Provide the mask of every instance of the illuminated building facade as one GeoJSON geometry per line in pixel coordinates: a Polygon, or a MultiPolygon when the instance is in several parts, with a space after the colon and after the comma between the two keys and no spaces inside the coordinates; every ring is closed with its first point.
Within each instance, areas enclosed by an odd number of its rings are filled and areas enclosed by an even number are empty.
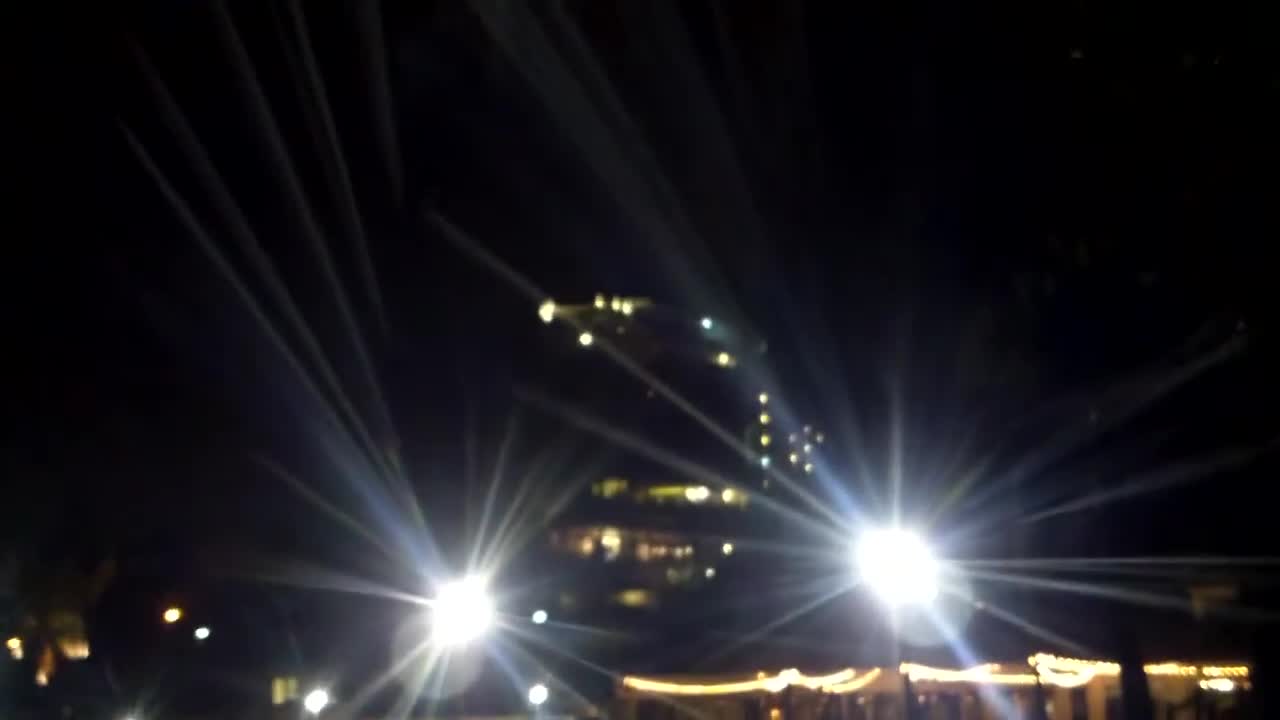
{"type": "Polygon", "coordinates": [[[782,497],[787,481],[810,482],[827,438],[822,429],[790,407],[765,366],[766,342],[734,324],[709,315],[664,307],[647,298],[597,295],[582,304],[566,304],[547,299],[538,306],[537,316],[546,326],[539,361],[551,363],[537,380],[550,384],[547,395],[585,430],[598,436],[602,450],[588,462],[590,476],[574,478],[583,489],[557,518],[550,532],[550,546],[562,567],[567,565],[566,582],[546,601],[563,613],[668,611],[723,581],[725,572],[741,564],[743,552],[769,539],[770,523],[759,511],[761,499],[782,497]]]}

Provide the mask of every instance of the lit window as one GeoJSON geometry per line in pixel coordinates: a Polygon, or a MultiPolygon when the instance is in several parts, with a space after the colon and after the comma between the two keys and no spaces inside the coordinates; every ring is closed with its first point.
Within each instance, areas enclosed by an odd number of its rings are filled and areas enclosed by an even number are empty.
{"type": "Polygon", "coordinates": [[[759,403],[763,405],[768,404],[769,397],[767,393],[761,392],[758,397],[759,403]]]}
{"type": "Polygon", "coordinates": [[[611,561],[617,558],[621,550],[622,542],[621,536],[617,529],[613,528],[607,528],[602,531],[600,539],[600,544],[603,550],[604,560],[611,561]]]}
{"type": "Polygon", "coordinates": [[[595,541],[591,536],[587,535],[582,537],[578,544],[578,552],[584,557],[589,557],[594,553],[595,547],[595,541]]]}
{"type": "Polygon", "coordinates": [[[760,442],[761,446],[766,447],[770,446],[771,440],[771,436],[767,433],[762,433],[760,437],[760,442]]]}
{"type": "Polygon", "coordinates": [[[759,420],[760,424],[765,425],[769,424],[771,420],[770,415],[766,412],[761,412],[759,416],[759,420]]]}
{"type": "Polygon", "coordinates": [[[594,339],[592,333],[585,331],[579,335],[578,340],[579,344],[584,347],[588,347],[592,345],[594,339]]]}
{"type": "Polygon", "coordinates": [[[726,556],[731,555],[734,551],[734,547],[733,543],[725,542],[722,546],[722,554],[726,556]]]}
{"type": "Polygon", "coordinates": [[[272,689],[272,705],[281,705],[298,697],[298,682],[296,677],[276,677],[272,679],[271,687],[272,689]]]}
{"type": "Polygon", "coordinates": [[[628,316],[632,315],[634,308],[632,301],[628,300],[623,300],[620,305],[620,311],[623,315],[628,316]]]}
{"type": "Polygon", "coordinates": [[[603,294],[596,294],[594,298],[594,307],[597,309],[604,309],[606,306],[606,302],[605,298],[603,294]]]}
{"type": "Polygon", "coordinates": [[[648,607],[653,605],[654,600],[653,593],[641,588],[631,588],[616,594],[613,598],[613,601],[624,607],[648,607]]]}
{"type": "Polygon", "coordinates": [[[791,464],[797,464],[799,460],[798,454],[794,452],[791,452],[788,457],[791,464]]]}
{"type": "Polygon", "coordinates": [[[539,306],[538,313],[539,316],[544,323],[551,323],[554,319],[556,311],[556,303],[552,300],[548,299],[539,306]]]}
{"type": "Polygon", "coordinates": [[[620,311],[621,307],[621,299],[615,296],[616,297],[611,298],[610,305],[611,309],[616,312],[620,311]]]}
{"type": "Polygon", "coordinates": [[[733,502],[736,495],[736,491],[732,488],[725,488],[721,494],[722,502],[727,504],[733,502]]]}

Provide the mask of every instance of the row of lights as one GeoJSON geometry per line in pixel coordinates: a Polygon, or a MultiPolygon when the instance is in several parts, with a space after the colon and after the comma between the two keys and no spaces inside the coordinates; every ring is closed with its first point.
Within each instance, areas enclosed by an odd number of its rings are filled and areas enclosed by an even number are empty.
{"type": "MultiPolygon", "coordinates": [[[[863,689],[883,673],[883,668],[872,668],[860,675],[853,667],[827,675],[809,676],[790,668],[772,676],[760,671],[754,679],[713,683],[682,683],[632,676],[623,677],[622,686],[641,692],[670,695],[707,696],[760,692],[778,693],[794,685],[829,693],[848,693],[863,689]]],[[[963,683],[1005,686],[1030,686],[1042,683],[1065,688],[1074,688],[1084,684],[1055,675],[1044,661],[1034,662],[1037,658],[1053,657],[1041,654],[1032,658],[1036,673],[1009,673],[997,664],[985,664],[965,669],[947,669],[906,662],[899,665],[898,672],[913,682],[963,683]]],[[[1148,675],[1171,674],[1183,677],[1215,671],[1229,671],[1237,680],[1221,675],[1200,680],[1198,685],[1203,689],[1215,692],[1231,692],[1240,686],[1241,679],[1248,676],[1248,666],[1234,666],[1219,668],[1188,666],[1175,663],[1163,663],[1158,666],[1146,665],[1144,669],[1148,675]]],[[[1117,664],[1100,661],[1076,661],[1094,667],[1105,667],[1117,664]]],[[[1088,679],[1110,673],[1089,674],[1088,679]]]]}
{"type": "MultiPolygon", "coordinates": [[[[758,418],[760,426],[759,444],[767,452],[762,453],[759,461],[762,469],[770,469],[772,462],[771,457],[766,450],[773,444],[773,438],[768,428],[772,422],[772,416],[767,409],[769,398],[768,392],[761,392],[758,397],[761,408],[758,418]]],[[[795,451],[789,452],[787,457],[791,465],[800,465],[806,474],[813,474],[815,467],[808,457],[812,452],[814,447],[809,441],[810,437],[818,444],[822,444],[825,438],[822,432],[815,433],[811,425],[804,425],[803,432],[805,438],[801,447],[804,455],[804,462],[801,466],[801,454],[795,451]]],[[[792,433],[788,435],[788,446],[795,446],[798,441],[797,433],[792,433]]]]}

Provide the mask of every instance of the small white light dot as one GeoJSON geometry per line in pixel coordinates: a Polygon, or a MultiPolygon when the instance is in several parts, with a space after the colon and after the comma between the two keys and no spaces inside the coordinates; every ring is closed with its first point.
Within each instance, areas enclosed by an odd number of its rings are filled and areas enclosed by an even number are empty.
{"type": "Polygon", "coordinates": [[[530,704],[537,706],[541,705],[547,701],[549,694],[548,688],[543,684],[539,683],[530,687],[528,691],[528,700],[530,704]]]}
{"type": "Polygon", "coordinates": [[[594,339],[592,333],[583,331],[579,336],[578,340],[579,344],[584,347],[588,347],[592,345],[594,339]]]}
{"type": "Polygon", "coordinates": [[[205,626],[200,626],[195,629],[193,634],[196,640],[205,640],[212,634],[209,628],[205,626]]]}
{"type": "Polygon", "coordinates": [[[541,609],[538,609],[533,612],[531,616],[531,621],[535,624],[543,624],[548,620],[548,615],[546,611],[541,609]]]}
{"type": "Polygon", "coordinates": [[[703,317],[701,320],[701,327],[705,330],[711,330],[714,325],[712,318],[708,317],[703,317]]]}

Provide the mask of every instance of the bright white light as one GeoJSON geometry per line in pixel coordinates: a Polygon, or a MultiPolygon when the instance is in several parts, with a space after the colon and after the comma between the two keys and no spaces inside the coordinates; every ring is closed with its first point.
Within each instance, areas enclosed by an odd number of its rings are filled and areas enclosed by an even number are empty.
{"type": "Polygon", "coordinates": [[[592,345],[594,339],[592,333],[583,331],[579,336],[578,340],[579,344],[584,347],[588,347],[592,345]]]}
{"type": "Polygon", "coordinates": [[[704,572],[706,579],[712,579],[716,576],[716,571],[714,567],[707,567],[704,572]]]}
{"type": "Polygon", "coordinates": [[[733,543],[729,542],[725,542],[722,546],[722,551],[723,555],[727,556],[732,554],[735,549],[733,543]]]}
{"type": "Polygon", "coordinates": [[[313,689],[303,698],[303,705],[306,711],[314,715],[318,715],[329,705],[330,701],[329,693],[323,689],[313,689]]]}
{"type": "Polygon", "coordinates": [[[205,626],[200,626],[195,629],[193,634],[196,640],[206,640],[210,636],[211,632],[209,628],[205,626]]]}
{"type": "Polygon", "coordinates": [[[770,456],[766,455],[762,455],[760,459],[760,464],[763,469],[768,469],[771,465],[771,460],[770,456]]]}
{"type": "Polygon", "coordinates": [[[545,323],[551,323],[554,319],[556,312],[556,303],[552,300],[548,299],[539,306],[538,313],[541,320],[545,323]]]}
{"type": "Polygon", "coordinates": [[[544,684],[538,683],[530,687],[528,691],[528,699],[529,703],[535,706],[539,706],[547,701],[549,694],[548,688],[544,684]]]}
{"type": "Polygon", "coordinates": [[[857,565],[863,582],[886,603],[894,607],[911,604],[926,604],[937,596],[937,562],[932,552],[920,536],[913,532],[898,528],[885,528],[868,531],[859,538],[855,551],[857,565]]]}
{"type": "Polygon", "coordinates": [[[701,327],[705,330],[711,330],[714,325],[712,318],[708,317],[703,317],[701,320],[701,327]]]}
{"type": "Polygon", "coordinates": [[[1202,689],[1218,692],[1233,692],[1236,686],[1233,680],[1226,678],[1211,678],[1213,679],[1202,680],[1198,683],[1202,689]]]}
{"type": "Polygon", "coordinates": [[[548,619],[548,614],[545,610],[539,609],[533,612],[531,616],[531,621],[535,624],[544,624],[548,619]]]}
{"type": "Polygon", "coordinates": [[[433,638],[445,646],[461,646],[481,636],[492,625],[494,610],[483,580],[473,575],[441,586],[432,606],[432,620],[433,638]]]}
{"type": "Polygon", "coordinates": [[[685,493],[686,499],[693,503],[702,503],[710,497],[710,490],[705,486],[690,486],[685,489],[685,493]]]}

